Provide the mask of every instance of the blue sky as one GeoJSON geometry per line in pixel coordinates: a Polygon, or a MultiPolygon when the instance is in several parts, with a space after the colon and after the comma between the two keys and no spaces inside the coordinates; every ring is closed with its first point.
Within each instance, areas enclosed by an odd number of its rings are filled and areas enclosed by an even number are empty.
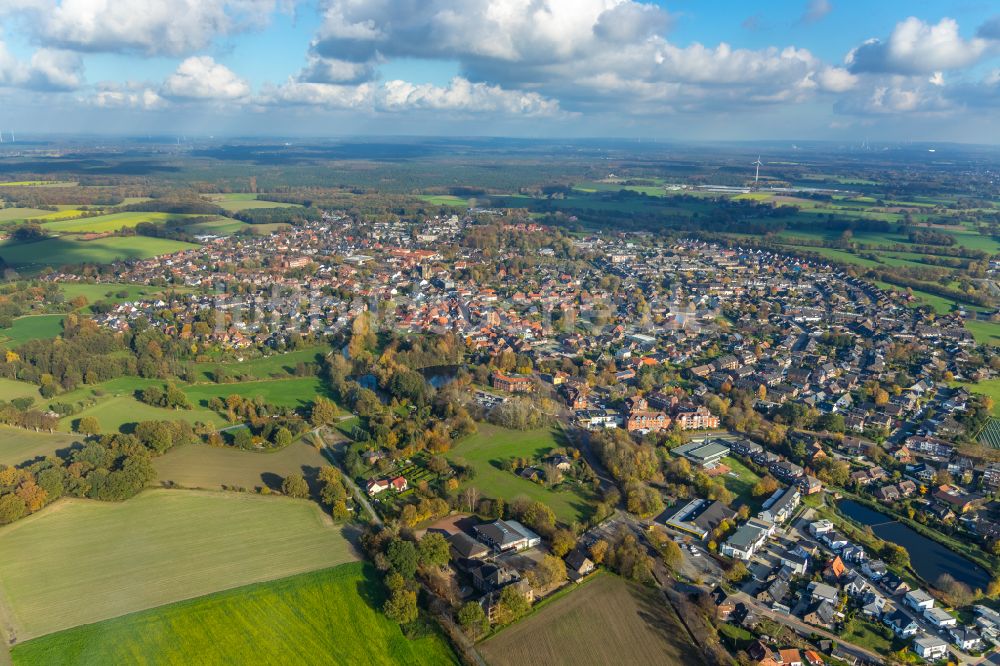
{"type": "Polygon", "coordinates": [[[362,133],[558,136],[634,136],[679,139],[932,139],[995,143],[1000,102],[1000,5],[989,2],[917,2],[898,0],[648,1],[634,0],[289,0],[0,0],[0,127],[24,132],[187,133],[333,136],[362,133]]]}

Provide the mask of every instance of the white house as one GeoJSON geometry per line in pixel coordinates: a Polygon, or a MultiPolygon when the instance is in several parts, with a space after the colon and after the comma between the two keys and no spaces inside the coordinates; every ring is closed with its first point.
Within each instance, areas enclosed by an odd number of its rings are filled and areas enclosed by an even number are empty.
{"type": "Polygon", "coordinates": [[[945,641],[935,636],[920,636],[914,640],[913,647],[915,653],[924,660],[932,662],[943,659],[948,654],[948,646],[945,641]]]}
{"type": "Polygon", "coordinates": [[[912,609],[921,613],[926,610],[934,607],[934,599],[925,591],[918,589],[907,592],[904,598],[904,603],[912,609]]]}
{"type": "Polygon", "coordinates": [[[947,628],[957,626],[957,619],[942,608],[933,607],[925,610],[923,614],[925,619],[934,626],[939,629],[947,628]]]}

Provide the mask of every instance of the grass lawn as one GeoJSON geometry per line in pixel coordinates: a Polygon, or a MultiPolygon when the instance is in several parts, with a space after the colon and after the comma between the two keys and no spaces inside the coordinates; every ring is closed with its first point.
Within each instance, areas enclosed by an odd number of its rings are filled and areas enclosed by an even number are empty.
{"type": "MultiPolygon", "coordinates": [[[[246,494],[156,489],[121,503],[104,503],[86,500],[63,500],[27,518],[0,529],[0,585],[8,617],[19,641],[218,591],[333,566],[356,559],[353,549],[340,529],[311,501],[246,494]]],[[[269,624],[259,615],[259,626],[269,624]]]]}
{"type": "Polygon", "coordinates": [[[41,457],[52,455],[58,450],[68,448],[79,438],[75,436],[61,433],[37,433],[28,430],[6,426],[0,426],[0,465],[17,465],[41,457]]]}
{"type": "Polygon", "coordinates": [[[65,315],[57,314],[51,315],[30,315],[14,319],[12,327],[5,329],[0,328],[0,344],[13,348],[30,340],[56,337],[63,332],[62,323],[65,315]]]}
{"type": "Polygon", "coordinates": [[[480,644],[480,651],[490,666],[520,666],[527,663],[556,664],[593,664],[634,663],[695,665],[704,663],[697,647],[692,644],[679,620],[657,591],[632,584],[614,575],[602,573],[480,644]]]}
{"type": "Polygon", "coordinates": [[[975,320],[965,320],[965,327],[971,332],[978,343],[996,346],[1000,346],[1000,323],[994,322],[975,320]]]}
{"type": "Polygon", "coordinates": [[[892,640],[886,638],[875,631],[870,623],[856,618],[845,626],[840,635],[847,641],[869,649],[874,652],[881,654],[889,654],[893,649],[892,640]]]}
{"type": "Polygon", "coordinates": [[[498,466],[501,461],[514,457],[539,457],[560,445],[557,439],[557,431],[545,428],[531,431],[509,430],[485,423],[479,423],[477,433],[462,441],[447,454],[448,459],[463,459],[476,468],[476,476],[467,484],[477,488],[487,497],[504,499],[508,502],[520,496],[525,496],[544,503],[552,509],[559,520],[568,523],[574,520],[583,521],[593,512],[593,496],[589,488],[578,487],[573,490],[552,490],[509,472],[502,471],[498,466]]]}
{"type": "Polygon", "coordinates": [[[731,472],[721,477],[726,488],[737,496],[736,503],[746,503],[753,514],[759,508],[760,501],[753,497],[751,492],[752,488],[757,482],[760,477],[738,460],[731,457],[724,457],[721,462],[730,468],[731,472]]]}
{"type": "Polygon", "coordinates": [[[27,219],[35,219],[39,216],[48,214],[53,212],[39,209],[27,208],[0,208],[0,223],[12,221],[17,221],[27,219]]]}
{"type": "MultiPolygon", "coordinates": [[[[86,297],[88,304],[104,301],[116,303],[145,298],[171,291],[169,288],[125,283],[61,283],[61,289],[67,301],[80,296],[86,297]]],[[[184,291],[182,288],[176,291],[184,291]]]]}
{"type": "Polygon", "coordinates": [[[51,232],[78,233],[100,233],[117,231],[124,227],[131,228],[142,222],[161,223],[166,221],[191,217],[190,215],[156,212],[139,212],[129,211],[84,218],[64,219],[46,222],[44,228],[51,232]]]}
{"type": "Polygon", "coordinates": [[[1000,418],[1000,378],[996,378],[976,383],[962,383],[956,382],[954,386],[962,386],[966,388],[971,392],[985,395],[993,398],[994,406],[992,412],[993,416],[1000,418]]]}
{"type": "Polygon", "coordinates": [[[276,490],[280,488],[281,480],[289,474],[301,474],[308,480],[312,480],[322,466],[329,464],[316,448],[300,440],[276,452],[256,452],[194,444],[173,449],[153,462],[160,481],[173,483],[183,487],[217,490],[224,486],[252,489],[265,486],[276,490]]]}
{"type": "MultiPolygon", "coordinates": [[[[167,409],[146,404],[135,399],[132,391],[106,395],[98,398],[96,404],[78,413],[59,420],[59,429],[68,432],[73,429],[73,424],[85,416],[93,416],[101,426],[101,432],[118,432],[124,425],[144,421],[174,421],[181,420],[193,424],[199,422],[220,426],[225,425],[225,419],[209,409],[195,405],[193,409],[167,409]]],[[[151,381],[150,385],[163,386],[163,381],[151,381]]],[[[53,401],[66,402],[65,398],[57,396],[53,401]]]]}
{"type": "Polygon", "coordinates": [[[26,382],[4,378],[0,378],[0,400],[5,401],[9,401],[16,398],[31,397],[40,402],[41,398],[37,385],[26,382]]]}
{"type": "Polygon", "coordinates": [[[297,407],[305,406],[311,403],[317,395],[328,395],[328,391],[318,377],[296,377],[296,378],[224,384],[200,384],[181,387],[184,392],[195,407],[206,407],[211,398],[216,397],[223,399],[232,394],[238,394],[246,398],[262,397],[267,402],[278,406],[297,407]]]}
{"type": "Polygon", "coordinates": [[[355,563],[219,593],[63,632],[18,645],[11,652],[15,664],[192,664],[318,664],[421,665],[456,664],[456,659],[444,639],[435,633],[415,640],[406,639],[398,625],[384,616],[379,609],[384,600],[384,591],[376,571],[369,564],[355,563]]]}
{"type": "Polygon", "coordinates": [[[259,379],[268,379],[277,376],[285,376],[292,373],[298,363],[315,363],[321,356],[329,351],[329,346],[314,347],[237,362],[229,362],[215,363],[211,362],[196,364],[196,370],[200,381],[214,381],[213,374],[216,368],[221,368],[230,376],[250,375],[259,379]]]}
{"type": "Polygon", "coordinates": [[[139,236],[130,237],[109,237],[86,241],[61,237],[30,243],[0,243],[0,255],[8,264],[21,268],[30,268],[57,267],[68,264],[91,263],[110,263],[117,260],[142,259],[199,247],[193,244],[174,240],[139,236]]]}
{"type": "Polygon", "coordinates": [[[419,195],[416,197],[430,204],[440,206],[451,206],[455,207],[468,208],[469,204],[468,199],[452,195],[419,195]]]}

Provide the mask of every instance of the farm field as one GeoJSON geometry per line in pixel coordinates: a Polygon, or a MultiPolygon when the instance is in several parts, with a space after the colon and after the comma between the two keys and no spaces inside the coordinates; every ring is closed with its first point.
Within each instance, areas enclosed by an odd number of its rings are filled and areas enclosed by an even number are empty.
{"type": "Polygon", "coordinates": [[[301,207],[298,204],[269,201],[262,199],[258,199],[258,196],[268,196],[249,193],[222,193],[205,195],[215,204],[229,212],[237,212],[249,209],[301,207]]]}
{"type": "Polygon", "coordinates": [[[0,400],[7,401],[17,398],[30,397],[40,401],[40,394],[37,385],[31,383],[5,378],[0,378],[0,400]]]}
{"type": "Polygon", "coordinates": [[[309,482],[315,477],[320,467],[328,464],[319,451],[311,445],[299,440],[276,452],[256,452],[194,444],[176,448],[152,461],[160,482],[169,482],[187,488],[217,490],[225,486],[251,489],[268,486],[273,490],[279,490],[282,478],[290,474],[302,474],[309,482]]]}
{"type": "Polygon", "coordinates": [[[979,435],[979,442],[993,448],[1000,449],[1000,419],[994,418],[990,418],[979,435]]]}
{"type": "Polygon", "coordinates": [[[0,426],[0,465],[18,465],[33,459],[53,455],[56,451],[70,447],[79,438],[75,436],[61,433],[38,433],[24,429],[6,426],[0,426]]]}
{"type": "Polygon", "coordinates": [[[685,629],[658,592],[629,583],[614,575],[601,573],[571,592],[545,605],[524,619],[482,642],[478,647],[490,666],[518,666],[525,663],[567,664],[572,663],[633,663],[694,665],[703,663],[699,651],[690,643],[685,629]]]}
{"type": "Polygon", "coordinates": [[[419,195],[416,197],[430,204],[440,206],[449,206],[467,208],[469,205],[469,200],[465,198],[452,195],[419,195]]]}
{"type": "Polygon", "coordinates": [[[39,216],[48,214],[52,212],[46,210],[27,208],[0,208],[0,223],[28,219],[35,219],[39,216]]]}
{"type": "Polygon", "coordinates": [[[383,588],[373,567],[360,563],[351,563],[328,569],[227,591],[61,632],[15,646],[12,654],[15,664],[149,663],[187,665],[195,654],[197,664],[220,665],[243,663],[278,664],[302,663],[391,665],[406,664],[433,666],[458,663],[445,640],[436,634],[414,640],[406,639],[398,626],[380,612],[384,598],[383,588]]]}
{"type": "Polygon", "coordinates": [[[76,233],[97,233],[117,231],[124,227],[131,228],[142,222],[160,223],[193,216],[188,215],[154,212],[137,212],[129,211],[91,217],[72,219],[66,219],[45,223],[44,228],[51,232],[76,233]]]}
{"type": "Polygon", "coordinates": [[[263,397],[265,401],[278,406],[293,407],[305,406],[312,402],[316,395],[327,395],[327,391],[318,377],[295,377],[297,378],[224,384],[190,385],[181,387],[184,392],[195,407],[206,407],[211,398],[217,397],[222,399],[233,394],[238,394],[246,398],[263,397]]]}
{"type": "Polygon", "coordinates": [[[22,268],[58,267],[67,264],[92,263],[110,263],[117,260],[140,259],[167,254],[197,247],[193,244],[174,240],[139,236],[131,237],[109,237],[86,241],[60,237],[29,243],[0,243],[0,254],[7,263],[22,268]]]}
{"type": "Polygon", "coordinates": [[[559,520],[564,522],[583,521],[589,516],[592,510],[589,504],[591,497],[591,490],[580,487],[574,490],[553,490],[500,469],[497,465],[502,461],[514,457],[538,457],[558,446],[556,431],[546,428],[529,431],[510,430],[484,423],[478,425],[478,432],[459,443],[445,456],[453,460],[461,458],[476,468],[476,476],[469,484],[479,489],[485,496],[493,498],[501,497],[507,501],[523,496],[542,502],[551,508],[559,520]]]}
{"type": "Polygon", "coordinates": [[[15,347],[30,340],[56,337],[62,333],[62,323],[65,315],[57,314],[50,315],[30,315],[18,318],[13,321],[13,325],[9,328],[0,328],[0,344],[10,347],[15,347]]]}
{"type": "MultiPolygon", "coordinates": [[[[104,503],[85,500],[66,499],[0,530],[0,587],[8,616],[19,641],[223,590],[325,568],[357,559],[352,547],[340,529],[311,501],[246,494],[154,489],[121,503],[104,503]]],[[[256,626],[268,625],[258,616],[256,626]]]]}

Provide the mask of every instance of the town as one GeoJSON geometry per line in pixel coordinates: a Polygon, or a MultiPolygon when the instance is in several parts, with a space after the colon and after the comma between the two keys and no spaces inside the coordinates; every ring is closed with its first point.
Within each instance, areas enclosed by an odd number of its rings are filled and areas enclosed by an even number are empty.
{"type": "MultiPolygon", "coordinates": [[[[976,441],[993,405],[967,388],[1000,370],[998,359],[975,342],[958,315],[934,315],[833,265],[773,251],[682,238],[662,240],[648,233],[570,235],[503,210],[474,210],[433,218],[414,235],[410,221],[364,224],[339,210],[272,235],[205,238],[201,248],[113,265],[96,275],[98,281],[158,286],[168,291],[153,300],[125,300],[94,315],[94,321],[117,334],[154,327],[162,336],[234,359],[284,352],[312,341],[342,340],[337,362],[358,367],[359,320],[381,335],[446,339],[459,346],[436,386],[478,418],[517,430],[549,423],[564,432],[565,444],[541,458],[511,460],[499,472],[549,489],[573,484],[600,498],[600,510],[582,522],[568,520],[523,499],[481,493],[460,460],[388,441],[369,427],[344,448],[340,463],[375,521],[400,519],[423,535],[443,534],[451,550],[447,577],[424,583],[454,603],[465,629],[480,634],[470,602],[482,608],[484,627],[509,623],[534,601],[587,579],[602,564],[624,576],[666,587],[686,586],[692,598],[713,609],[705,622],[687,604],[675,603],[688,631],[719,635],[725,648],[760,664],[879,663],[889,648],[931,662],[947,658],[970,664],[1000,642],[1000,614],[976,600],[997,595],[996,565],[1000,547],[1000,463],[994,450],[976,441]],[[658,556],[627,567],[612,554],[633,544],[658,556]]],[[[60,285],[94,278],[56,271],[43,279],[60,285]]],[[[380,390],[385,383],[368,374],[359,386],[380,390]]],[[[355,401],[354,414],[370,417],[355,401]]]]}

